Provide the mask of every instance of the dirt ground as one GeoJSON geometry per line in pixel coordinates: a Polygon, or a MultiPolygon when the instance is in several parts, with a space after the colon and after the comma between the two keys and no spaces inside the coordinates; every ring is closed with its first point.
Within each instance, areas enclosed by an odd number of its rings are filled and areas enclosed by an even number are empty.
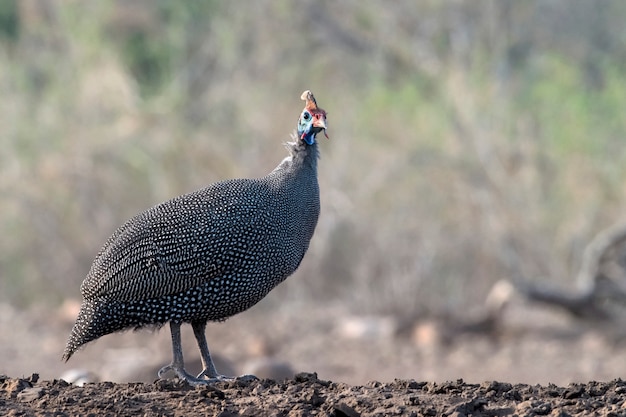
{"type": "MultiPolygon", "coordinates": [[[[461,328],[449,317],[419,317],[407,322],[390,316],[356,316],[341,305],[327,305],[323,308],[270,302],[222,323],[209,324],[206,334],[219,371],[228,375],[256,374],[261,380],[228,382],[194,389],[176,380],[156,380],[156,370],[170,361],[171,349],[169,330],[128,332],[105,336],[76,353],[67,365],[59,360],[77,308],[71,302],[59,311],[21,311],[0,303],[0,376],[0,397],[0,415],[146,415],[216,415],[225,416],[284,415],[385,416],[389,415],[428,416],[537,416],[615,416],[626,415],[626,382],[621,380],[626,374],[626,352],[621,325],[580,322],[548,309],[521,303],[509,307],[496,328],[461,328]],[[65,382],[81,379],[90,382],[82,386],[65,382]]],[[[188,371],[199,372],[198,355],[191,330],[183,326],[183,346],[188,371]]],[[[471,312],[464,312],[463,319],[471,319],[471,312]]]]}
{"type": "Polygon", "coordinates": [[[566,387],[488,382],[480,384],[471,384],[461,381],[440,383],[399,380],[389,383],[374,382],[356,386],[317,379],[317,374],[302,373],[280,383],[270,379],[247,381],[243,380],[193,388],[176,380],[161,380],[151,384],[137,383],[116,384],[111,382],[93,383],[78,387],[61,380],[39,382],[36,375],[26,379],[11,379],[0,376],[0,414],[8,416],[34,415],[39,416],[184,416],[190,415],[237,416],[388,416],[398,415],[415,416],[615,416],[623,416],[626,412],[626,382],[619,380],[603,383],[572,384],[566,387]]]}

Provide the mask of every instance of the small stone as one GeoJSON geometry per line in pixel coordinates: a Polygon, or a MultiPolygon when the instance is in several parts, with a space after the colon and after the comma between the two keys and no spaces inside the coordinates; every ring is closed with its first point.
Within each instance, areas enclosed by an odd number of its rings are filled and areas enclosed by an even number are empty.
{"type": "Polygon", "coordinates": [[[294,378],[296,382],[302,383],[303,382],[317,382],[318,378],[317,373],[313,372],[314,373],[301,372],[297,374],[296,374],[294,378]]]}
{"type": "Polygon", "coordinates": [[[573,399],[580,398],[585,392],[584,386],[580,385],[576,386],[574,386],[568,387],[566,391],[564,392],[563,397],[566,399],[573,399]]]}
{"type": "Polygon", "coordinates": [[[355,409],[344,403],[340,403],[334,406],[335,415],[338,417],[360,417],[360,413],[358,413],[355,409]]]}
{"type": "Polygon", "coordinates": [[[43,394],[43,388],[39,387],[35,387],[37,388],[27,388],[23,390],[17,394],[17,399],[22,402],[29,402],[40,398],[43,394]]]}

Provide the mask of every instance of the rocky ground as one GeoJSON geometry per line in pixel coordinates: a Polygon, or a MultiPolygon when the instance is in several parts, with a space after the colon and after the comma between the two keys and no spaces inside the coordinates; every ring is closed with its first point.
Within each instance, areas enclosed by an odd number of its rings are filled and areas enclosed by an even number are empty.
{"type": "MultiPolygon", "coordinates": [[[[225,323],[209,324],[206,333],[219,370],[232,376],[251,372],[262,379],[252,381],[242,380],[195,388],[172,379],[156,381],[156,371],[170,360],[171,348],[168,330],[131,332],[106,336],[82,349],[66,365],[59,360],[77,308],[71,302],[59,311],[22,311],[0,304],[0,376],[0,399],[0,415],[146,415],[235,415],[434,416],[539,416],[613,416],[626,415],[626,383],[621,380],[626,374],[626,351],[620,324],[583,323],[554,311],[516,303],[505,311],[497,324],[474,326],[471,312],[463,313],[461,322],[451,316],[404,318],[353,315],[341,305],[321,308],[281,304],[262,305],[225,323]]],[[[187,368],[192,372],[199,370],[197,350],[190,329],[183,327],[183,344],[187,368]]]]}
{"type": "Polygon", "coordinates": [[[626,382],[619,380],[603,383],[571,384],[566,387],[488,382],[480,384],[471,384],[461,381],[440,383],[399,380],[389,383],[373,382],[363,385],[352,385],[318,379],[316,374],[300,373],[293,378],[280,382],[268,379],[248,381],[239,380],[194,388],[177,380],[161,380],[151,384],[137,383],[116,384],[111,382],[93,383],[78,387],[62,380],[38,381],[37,374],[25,379],[0,378],[0,414],[8,416],[185,416],[189,415],[240,416],[391,416],[395,415],[418,416],[600,416],[622,416],[626,414],[626,382]]]}

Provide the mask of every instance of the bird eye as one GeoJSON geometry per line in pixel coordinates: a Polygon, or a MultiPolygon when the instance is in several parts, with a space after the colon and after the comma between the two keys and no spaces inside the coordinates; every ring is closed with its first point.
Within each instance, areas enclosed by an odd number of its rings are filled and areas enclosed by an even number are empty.
{"type": "Polygon", "coordinates": [[[309,120],[311,116],[310,115],[308,112],[304,112],[303,115],[304,120],[309,120]]]}

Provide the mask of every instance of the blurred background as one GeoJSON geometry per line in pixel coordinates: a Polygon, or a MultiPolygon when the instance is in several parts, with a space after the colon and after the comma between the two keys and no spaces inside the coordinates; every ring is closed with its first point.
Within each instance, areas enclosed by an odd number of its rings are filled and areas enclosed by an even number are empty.
{"type": "MultiPolygon", "coordinates": [[[[299,93],[310,88],[329,115],[329,140],[321,139],[320,184],[323,210],[311,247],[299,271],[250,312],[207,330],[209,345],[242,372],[240,365],[254,358],[320,373],[320,377],[362,383],[370,379],[508,379],[512,382],[564,382],[624,376],[626,364],[621,338],[608,331],[620,325],[585,321],[504,293],[512,311],[498,310],[499,331],[465,331],[489,309],[488,296],[498,282],[538,282],[574,290],[585,247],[598,232],[623,220],[626,203],[626,117],[626,3],[618,0],[513,0],[361,2],[323,0],[231,2],[4,0],[0,4],[0,308],[1,372],[16,376],[37,372],[50,379],[75,365],[112,380],[138,379],[138,374],[124,374],[132,364],[164,364],[170,357],[169,331],[107,336],[78,353],[67,366],[58,361],[80,300],[79,287],[103,241],[127,218],[159,202],[225,178],[263,176],[286,155],[281,142],[288,141],[303,105],[299,93]]],[[[192,337],[187,340],[188,357],[197,356],[192,337]]]]}

